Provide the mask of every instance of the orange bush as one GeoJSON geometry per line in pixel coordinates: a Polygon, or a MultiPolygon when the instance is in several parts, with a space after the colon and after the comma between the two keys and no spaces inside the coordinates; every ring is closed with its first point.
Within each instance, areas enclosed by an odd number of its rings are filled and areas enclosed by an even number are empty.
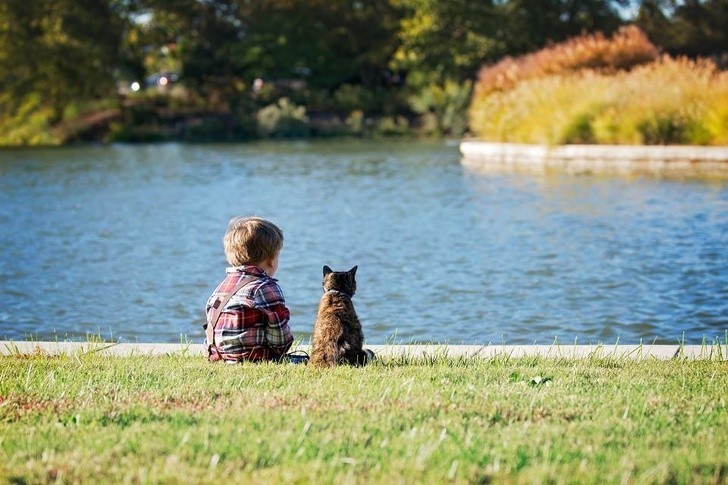
{"type": "Polygon", "coordinates": [[[520,81],[587,69],[607,73],[626,69],[655,60],[659,55],[659,51],[637,27],[629,26],[618,30],[610,39],[600,33],[580,36],[515,59],[508,57],[493,65],[483,67],[479,73],[474,95],[475,98],[487,96],[491,92],[511,89],[520,81]]]}
{"type": "Polygon", "coordinates": [[[721,71],[709,60],[674,59],[665,57],[631,70],[608,73],[585,70],[548,75],[522,81],[511,89],[493,92],[471,103],[470,111],[470,127],[476,138],[491,141],[555,145],[581,143],[642,145],[640,144],[728,145],[728,71],[721,71]]]}

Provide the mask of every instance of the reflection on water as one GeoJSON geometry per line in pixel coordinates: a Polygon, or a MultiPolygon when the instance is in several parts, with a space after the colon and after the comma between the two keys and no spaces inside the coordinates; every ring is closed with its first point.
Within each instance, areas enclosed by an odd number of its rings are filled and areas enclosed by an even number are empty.
{"type": "Polygon", "coordinates": [[[123,341],[179,341],[181,334],[201,342],[202,305],[224,272],[221,238],[230,216],[254,213],[271,219],[284,229],[286,240],[278,276],[291,307],[293,332],[308,341],[320,292],[321,266],[346,269],[358,263],[359,290],[355,300],[369,343],[412,340],[457,343],[528,343],[573,342],[670,343],[724,337],[728,324],[728,186],[717,183],[668,181],[644,178],[479,173],[460,167],[457,147],[433,142],[347,142],[262,143],[233,145],[178,145],[118,146],[0,152],[0,339],[83,339],[88,332],[123,341]]]}

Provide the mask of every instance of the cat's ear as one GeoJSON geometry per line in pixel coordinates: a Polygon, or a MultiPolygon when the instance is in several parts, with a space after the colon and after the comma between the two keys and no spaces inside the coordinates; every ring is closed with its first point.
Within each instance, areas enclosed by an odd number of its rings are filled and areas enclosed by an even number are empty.
{"type": "Polygon", "coordinates": [[[324,265],[323,268],[323,276],[325,276],[333,272],[331,268],[326,265],[324,265]]]}
{"type": "Polygon", "coordinates": [[[351,276],[355,276],[356,272],[358,268],[358,264],[348,271],[353,275],[351,276]]]}

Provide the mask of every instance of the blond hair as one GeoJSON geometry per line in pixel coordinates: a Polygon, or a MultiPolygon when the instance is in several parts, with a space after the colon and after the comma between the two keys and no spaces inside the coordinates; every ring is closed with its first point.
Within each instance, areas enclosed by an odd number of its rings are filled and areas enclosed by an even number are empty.
{"type": "Polygon", "coordinates": [[[276,225],[271,222],[258,217],[234,217],[230,221],[225,235],[223,239],[224,250],[228,263],[234,266],[240,266],[248,264],[260,264],[272,259],[276,256],[283,246],[283,233],[276,225]]]}

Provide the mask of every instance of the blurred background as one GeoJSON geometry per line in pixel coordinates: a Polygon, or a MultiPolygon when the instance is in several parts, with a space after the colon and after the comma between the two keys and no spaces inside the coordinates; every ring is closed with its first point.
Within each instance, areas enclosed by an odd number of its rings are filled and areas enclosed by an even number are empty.
{"type": "Polygon", "coordinates": [[[357,306],[371,344],[393,340],[471,343],[623,342],[694,343],[728,338],[728,186],[727,181],[474,172],[461,165],[457,140],[468,137],[489,141],[541,144],[669,144],[728,146],[728,1],[598,0],[1,0],[0,5],[0,147],[0,178],[0,339],[83,339],[95,334],[122,341],[202,340],[203,304],[223,274],[222,235],[230,216],[257,214],[279,223],[287,237],[279,272],[297,337],[309,338],[319,296],[322,264],[343,270],[359,264],[357,306]]]}
{"type": "Polygon", "coordinates": [[[609,36],[626,26],[637,26],[659,54],[709,59],[720,68],[726,65],[728,6],[727,0],[610,0],[324,0],[58,0],[52,1],[4,0],[0,4],[0,145],[54,145],[80,141],[236,141],[260,138],[389,135],[411,134],[459,137],[469,131],[468,107],[479,70],[507,58],[521,56],[580,35],[598,33],[609,36]]]}

